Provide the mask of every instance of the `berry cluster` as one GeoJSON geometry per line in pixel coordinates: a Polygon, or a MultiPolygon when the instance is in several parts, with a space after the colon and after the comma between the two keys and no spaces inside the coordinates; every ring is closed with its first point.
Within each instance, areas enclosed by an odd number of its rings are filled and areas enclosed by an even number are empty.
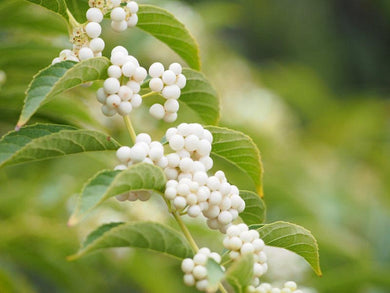
{"type": "Polygon", "coordinates": [[[182,73],[182,69],[181,65],[177,63],[173,63],[170,65],[168,70],[165,70],[163,64],[156,62],[151,65],[149,69],[149,74],[152,78],[149,83],[149,86],[152,91],[160,93],[166,99],[164,106],[160,104],[155,104],[151,106],[150,110],[150,114],[157,119],[164,119],[165,122],[174,122],[177,118],[177,112],[179,109],[179,104],[177,100],[179,99],[181,94],[181,89],[185,88],[186,82],[186,77],[182,73]]]}
{"type": "Polygon", "coordinates": [[[302,291],[297,289],[297,287],[296,283],[292,281],[289,281],[285,283],[283,288],[281,289],[274,287],[273,287],[268,283],[263,283],[261,284],[257,287],[252,286],[248,286],[247,291],[249,293],[302,293],[302,291]]]}
{"type": "Polygon", "coordinates": [[[102,113],[107,116],[112,116],[117,113],[123,116],[127,115],[135,108],[139,107],[142,103],[142,99],[139,93],[142,84],[147,75],[146,69],[140,66],[136,58],[128,54],[128,51],[123,46],[116,46],[111,53],[111,61],[112,65],[108,67],[108,77],[104,82],[103,88],[100,88],[97,93],[97,99],[102,105],[102,113]]]}
{"type": "Polygon", "coordinates": [[[194,259],[188,258],[183,260],[181,266],[183,272],[185,273],[184,278],[184,283],[188,286],[195,286],[199,291],[216,292],[214,291],[210,291],[208,279],[207,278],[208,274],[206,266],[207,262],[209,258],[213,259],[215,262],[220,263],[221,261],[221,257],[218,253],[212,252],[207,248],[201,248],[198,252],[193,258],[194,259]]]}
{"type": "Polygon", "coordinates": [[[71,41],[73,45],[73,50],[64,50],[60,52],[59,56],[53,59],[52,64],[67,60],[79,62],[94,57],[100,57],[105,46],[105,42],[99,37],[102,32],[102,28],[100,24],[103,20],[105,14],[109,12],[112,21],[111,25],[114,30],[120,32],[126,30],[127,28],[136,26],[138,19],[137,13],[139,8],[137,3],[134,1],[126,1],[125,6],[121,7],[122,0],[90,0],[89,3],[90,8],[86,11],[87,24],[75,27],[72,32],[71,41]]]}
{"type": "Polygon", "coordinates": [[[213,167],[213,161],[210,156],[211,148],[211,144],[213,139],[211,133],[199,124],[193,123],[192,124],[182,123],[176,128],[171,128],[166,131],[166,138],[170,147],[177,152],[167,155],[168,165],[164,172],[169,180],[166,185],[165,196],[173,205],[178,211],[187,208],[187,214],[191,217],[197,217],[201,214],[206,217],[208,226],[212,229],[218,229],[224,233],[229,225],[237,218],[239,213],[243,211],[245,207],[245,203],[239,195],[237,187],[228,183],[224,173],[218,170],[213,176],[208,176],[207,172],[213,167]]]}
{"type": "Polygon", "coordinates": [[[254,258],[254,268],[253,266],[254,279],[253,284],[259,284],[259,279],[268,269],[267,260],[267,256],[263,250],[265,246],[263,240],[259,238],[259,233],[255,230],[250,230],[246,224],[239,224],[237,225],[232,225],[228,228],[226,232],[226,236],[223,241],[224,248],[231,250],[229,254],[230,258],[234,260],[245,254],[253,254],[254,258]]]}
{"type": "Polygon", "coordinates": [[[105,42],[99,36],[101,35],[102,29],[100,24],[104,17],[102,10],[93,6],[92,8],[88,9],[86,13],[86,17],[88,21],[86,25],[74,28],[72,33],[71,40],[73,44],[73,50],[65,50],[61,51],[59,57],[55,58],[52,63],[53,64],[66,60],[76,61],[77,62],[89,59],[89,58],[102,56],[102,52],[105,46],[105,42]]]}
{"type": "Polygon", "coordinates": [[[113,8],[110,14],[111,21],[111,26],[114,31],[120,32],[125,31],[129,27],[133,27],[137,25],[138,19],[137,13],[139,8],[138,5],[135,1],[126,1],[126,5],[123,7],[121,7],[121,0],[111,0],[113,8]]]}
{"type": "MultiPolygon", "coordinates": [[[[164,155],[164,150],[163,146],[160,142],[156,141],[152,141],[150,136],[145,133],[141,133],[136,136],[136,141],[133,147],[123,146],[117,150],[116,155],[119,160],[121,164],[115,167],[115,170],[125,170],[130,166],[134,164],[142,162],[151,164],[159,166],[163,168],[167,166],[167,159],[164,155]]],[[[135,192],[131,192],[122,194],[116,197],[120,201],[126,201],[124,200],[134,201],[138,199],[142,201],[148,200],[151,196],[151,192],[147,191],[139,191],[135,192]]]]}

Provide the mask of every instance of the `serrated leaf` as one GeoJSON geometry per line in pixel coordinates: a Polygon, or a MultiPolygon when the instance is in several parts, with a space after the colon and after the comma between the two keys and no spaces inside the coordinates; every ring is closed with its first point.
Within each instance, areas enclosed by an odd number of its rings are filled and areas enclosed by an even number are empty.
{"type": "Polygon", "coordinates": [[[11,131],[0,139],[0,166],[9,165],[51,158],[67,155],[85,152],[89,152],[115,150],[121,146],[118,143],[106,135],[100,132],[88,130],[79,130],[71,126],[50,124],[37,124],[24,127],[17,131],[11,131]]]}
{"type": "Polygon", "coordinates": [[[244,222],[248,225],[257,224],[262,223],[265,219],[266,208],[265,205],[264,201],[255,193],[250,191],[246,191],[240,190],[240,194],[241,198],[245,201],[245,209],[241,214],[240,212],[240,216],[244,222]]]}
{"type": "Polygon", "coordinates": [[[256,191],[262,198],[263,194],[263,185],[262,181],[263,169],[259,150],[250,137],[238,131],[214,126],[209,126],[205,127],[213,134],[213,139],[211,155],[229,163],[240,170],[248,176],[248,179],[252,181],[256,187],[256,191]]]}
{"type": "Polygon", "coordinates": [[[135,191],[148,190],[162,193],[165,187],[166,179],[162,169],[153,165],[145,163],[141,163],[133,165],[124,171],[106,170],[101,171],[89,180],[84,187],[78,199],[76,209],[74,213],[71,217],[68,223],[70,225],[75,225],[86,216],[87,213],[104,201],[111,197],[130,191],[135,191]]]}
{"type": "Polygon", "coordinates": [[[96,57],[78,63],[71,61],[64,61],[47,67],[36,74],[30,84],[26,92],[26,97],[24,103],[23,109],[16,127],[22,127],[38,109],[42,105],[47,102],[58,94],[72,88],[89,81],[101,80],[106,78],[108,68],[110,61],[104,57],[96,57]]]}
{"type": "Polygon", "coordinates": [[[219,118],[219,99],[215,90],[203,74],[197,71],[191,69],[185,68],[182,73],[186,76],[187,82],[185,87],[182,91],[179,102],[187,105],[191,109],[196,112],[205,124],[214,125],[218,122],[219,118]]]}
{"type": "Polygon", "coordinates": [[[252,254],[246,254],[239,259],[233,263],[226,273],[226,279],[229,284],[234,288],[234,292],[239,293],[244,293],[246,287],[251,283],[253,276],[253,272],[254,260],[252,254]]]}
{"type": "Polygon", "coordinates": [[[171,13],[161,8],[150,5],[139,5],[138,18],[137,27],[152,35],[170,47],[174,51],[192,68],[198,70],[200,69],[200,65],[199,48],[197,43],[186,27],[171,13]]]}
{"type": "Polygon", "coordinates": [[[26,0],[28,1],[46,8],[62,16],[66,19],[68,19],[67,11],[67,7],[66,4],[64,0],[26,0]]]}
{"type": "Polygon", "coordinates": [[[321,276],[322,274],[319,261],[319,248],[316,240],[310,231],[298,225],[281,221],[270,223],[271,224],[266,224],[260,228],[256,229],[259,233],[266,245],[284,248],[293,252],[303,257],[311,266],[317,275],[321,276]]]}
{"type": "Polygon", "coordinates": [[[136,223],[112,223],[103,225],[89,235],[77,254],[76,254],[67,258],[70,260],[74,260],[92,252],[105,248],[124,247],[144,248],[162,253],[181,259],[194,256],[192,250],[188,243],[183,236],[171,228],[157,223],[145,222],[138,222],[136,223]]]}
{"type": "Polygon", "coordinates": [[[214,259],[210,258],[206,262],[207,274],[208,281],[209,287],[207,288],[212,290],[209,290],[215,292],[217,288],[219,283],[224,277],[224,272],[221,267],[221,265],[217,263],[214,259]]]}

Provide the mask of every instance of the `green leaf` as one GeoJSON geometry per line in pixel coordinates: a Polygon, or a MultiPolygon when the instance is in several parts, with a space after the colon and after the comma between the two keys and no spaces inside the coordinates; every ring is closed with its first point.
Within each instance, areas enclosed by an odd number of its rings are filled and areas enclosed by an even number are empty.
{"type": "Polygon", "coordinates": [[[319,261],[319,248],[316,240],[310,231],[298,225],[282,221],[278,221],[270,224],[266,224],[257,230],[266,245],[284,248],[293,252],[303,257],[311,266],[317,275],[321,276],[322,274],[319,261]]]}
{"type": "Polygon", "coordinates": [[[226,275],[226,279],[230,285],[234,288],[234,292],[239,293],[244,293],[246,287],[251,283],[253,276],[253,272],[254,260],[252,254],[246,254],[232,264],[232,266],[227,270],[226,275]]]}
{"type": "Polygon", "coordinates": [[[77,21],[81,23],[83,23],[87,20],[86,17],[86,11],[90,8],[88,4],[88,0],[64,0],[69,10],[77,21]]]}
{"type": "Polygon", "coordinates": [[[137,27],[152,35],[170,47],[174,51],[192,68],[198,70],[200,69],[200,65],[199,48],[197,43],[186,27],[169,12],[161,8],[150,5],[139,5],[138,19],[137,27]]]}
{"type": "Polygon", "coordinates": [[[64,0],[26,0],[28,1],[46,8],[62,16],[66,19],[68,19],[67,11],[67,7],[66,4],[64,0]]]}
{"type": "Polygon", "coordinates": [[[206,127],[213,135],[213,139],[211,156],[214,158],[220,159],[225,162],[229,163],[233,166],[241,171],[248,176],[248,179],[252,181],[256,187],[253,191],[256,191],[262,198],[263,194],[263,185],[262,181],[263,169],[259,150],[250,137],[238,131],[214,126],[208,126],[206,127]]]}
{"type": "Polygon", "coordinates": [[[61,62],[47,67],[36,74],[30,84],[26,92],[26,96],[23,109],[16,127],[22,127],[38,109],[42,105],[57,95],[69,89],[90,81],[101,80],[106,78],[107,71],[110,61],[104,57],[96,57],[77,63],[70,61],[61,62]]]}
{"type": "Polygon", "coordinates": [[[265,219],[266,209],[264,201],[255,193],[250,191],[244,191],[240,190],[240,195],[245,202],[245,209],[241,214],[240,212],[240,216],[244,222],[248,225],[257,224],[262,223],[265,219]]]}
{"type": "Polygon", "coordinates": [[[103,133],[89,130],[77,130],[76,128],[64,125],[46,124],[36,124],[24,127],[17,131],[11,131],[0,139],[0,166],[9,165],[51,158],[67,155],[85,152],[90,152],[112,150],[116,150],[120,145],[114,140],[103,133]]]}
{"type": "Polygon", "coordinates": [[[212,289],[209,291],[211,291],[215,292],[218,287],[219,282],[224,278],[224,272],[221,267],[221,265],[217,263],[214,259],[210,258],[207,261],[206,266],[207,270],[207,274],[209,285],[208,289],[212,289]]]}
{"type": "Polygon", "coordinates": [[[76,210],[69,220],[68,225],[74,225],[84,218],[88,212],[109,198],[126,192],[133,191],[149,190],[162,193],[165,187],[166,179],[162,169],[156,166],[145,163],[141,163],[133,165],[124,171],[104,170],[98,173],[87,182],[82,191],[78,199],[76,210]]]}
{"type": "Polygon", "coordinates": [[[215,90],[203,74],[197,71],[189,69],[184,69],[182,73],[186,76],[187,82],[185,87],[182,91],[179,102],[187,105],[191,109],[196,112],[205,124],[214,125],[218,122],[219,118],[219,99],[215,90]]]}
{"type": "Polygon", "coordinates": [[[181,259],[192,257],[193,253],[191,248],[186,240],[181,234],[169,227],[157,223],[147,222],[139,222],[135,223],[116,223],[106,224],[100,227],[89,235],[81,247],[77,254],[68,257],[68,260],[74,260],[92,252],[105,248],[124,247],[144,248],[162,253],[181,259]]]}

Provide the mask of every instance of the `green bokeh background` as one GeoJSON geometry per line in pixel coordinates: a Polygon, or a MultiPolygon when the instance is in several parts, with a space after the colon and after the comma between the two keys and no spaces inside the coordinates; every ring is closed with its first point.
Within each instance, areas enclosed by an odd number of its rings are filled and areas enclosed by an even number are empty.
{"type": "MultiPolygon", "coordinates": [[[[316,289],[309,292],[382,293],[390,291],[390,99],[390,2],[386,0],[371,1],[355,0],[310,1],[264,0],[220,1],[142,1],[160,5],[170,10],[189,27],[200,43],[203,69],[220,94],[222,108],[220,124],[249,133],[260,148],[265,168],[265,200],[268,207],[267,222],[282,220],[294,222],[311,230],[319,242],[323,277],[317,277],[308,267],[293,275],[302,286],[316,289]]],[[[0,292],[194,292],[182,284],[179,261],[145,251],[123,249],[94,254],[75,262],[67,262],[65,257],[77,251],[79,243],[90,230],[107,221],[148,219],[166,222],[170,221],[158,198],[146,207],[110,201],[79,227],[67,228],[66,223],[73,206],[75,194],[80,191],[85,180],[101,169],[116,166],[113,152],[105,154],[79,155],[0,169],[0,292]]],[[[14,129],[24,98],[24,92],[33,75],[52,61],[64,47],[69,47],[65,22],[49,11],[21,0],[1,0],[0,5],[0,70],[5,72],[7,79],[0,89],[0,135],[14,129]]],[[[95,84],[92,88],[78,88],[63,94],[40,110],[31,122],[65,123],[104,131],[111,134],[124,144],[129,142],[120,120],[104,118],[94,98],[95,84]]],[[[112,33],[107,20],[104,38],[107,44],[104,54],[108,55],[112,47],[124,43],[145,67],[158,60],[168,63],[180,59],[164,45],[136,29],[120,34],[112,33]]],[[[143,109],[133,116],[137,130],[152,132],[157,140],[162,134],[154,129],[159,126],[143,109]]],[[[204,226],[201,222],[192,227],[201,246],[213,242],[218,233],[202,233],[204,226]]],[[[301,266],[286,260],[285,267],[301,266]]],[[[72,1],[83,5],[86,1],[72,1]]]]}

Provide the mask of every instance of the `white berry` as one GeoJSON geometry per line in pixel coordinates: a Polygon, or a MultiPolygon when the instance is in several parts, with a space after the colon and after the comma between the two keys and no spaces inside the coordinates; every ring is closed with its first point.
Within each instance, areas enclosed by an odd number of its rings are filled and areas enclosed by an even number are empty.
{"type": "Polygon", "coordinates": [[[79,53],[79,57],[81,61],[89,59],[94,57],[94,53],[93,52],[90,48],[86,47],[84,47],[80,49],[79,53]]]}
{"type": "Polygon", "coordinates": [[[173,85],[176,81],[176,74],[171,70],[167,70],[163,73],[162,78],[163,82],[168,85],[173,85]]]}
{"type": "Polygon", "coordinates": [[[179,104],[177,100],[173,99],[169,99],[164,103],[164,107],[167,112],[175,113],[176,112],[179,110],[179,104]]]}
{"type": "Polygon", "coordinates": [[[173,73],[174,72],[175,75],[180,75],[182,72],[182,66],[178,63],[172,63],[169,67],[169,71],[170,69],[173,73]]]}
{"type": "Polygon", "coordinates": [[[133,14],[128,18],[127,22],[127,26],[129,27],[133,27],[137,25],[136,24],[138,23],[138,18],[137,14],[133,14]]]}
{"type": "Polygon", "coordinates": [[[86,17],[89,22],[93,22],[100,23],[103,19],[103,14],[100,9],[96,8],[89,8],[86,13],[86,17]]]}
{"type": "Polygon", "coordinates": [[[124,9],[120,7],[115,7],[111,12],[110,16],[113,21],[115,21],[119,22],[125,20],[126,16],[126,13],[124,9]]]}
{"type": "Polygon", "coordinates": [[[181,92],[180,88],[176,85],[168,85],[167,87],[166,85],[162,91],[162,94],[164,98],[169,99],[177,99],[180,97],[181,93],[181,92]]]}
{"type": "Polygon", "coordinates": [[[133,107],[134,108],[135,108],[139,107],[142,103],[142,97],[138,94],[134,94],[131,99],[131,103],[133,107]]]}
{"type": "Polygon", "coordinates": [[[159,92],[163,89],[164,85],[161,79],[157,77],[150,79],[149,85],[150,89],[155,92],[159,92]]]}
{"type": "Polygon", "coordinates": [[[130,102],[124,101],[120,103],[118,109],[118,113],[123,116],[128,115],[132,110],[132,106],[130,102]]]}
{"type": "Polygon", "coordinates": [[[122,72],[120,67],[117,65],[111,65],[110,67],[109,65],[107,72],[109,77],[112,77],[118,79],[122,76],[122,72]]]}
{"type": "Polygon", "coordinates": [[[138,4],[134,1],[131,1],[127,3],[127,6],[132,14],[137,13],[139,9],[139,8],[138,4]]]}
{"type": "Polygon", "coordinates": [[[105,43],[103,39],[99,38],[95,38],[90,41],[90,45],[89,46],[92,51],[96,53],[96,52],[100,52],[103,51],[104,47],[105,47],[105,43]]]}
{"type": "Polygon", "coordinates": [[[124,20],[122,21],[112,21],[111,24],[112,29],[117,32],[122,32],[126,30],[128,26],[128,23],[124,20]]]}
{"type": "Polygon", "coordinates": [[[130,155],[131,151],[129,147],[127,146],[122,146],[117,150],[116,155],[119,160],[124,163],[127,163],[130,159],[130,155]]]}
{"type": "Polygon", "coordinates": [[[164,117],[163,116],[164,121],[168,123],[172,123],[172,122],[176,121],[177,117],[178,117],[177,113],[173,113],[167,112],[169,113],[166,113],[164,117]]]}
{"type": "Polygon", "coordinates": [[[132,62],[128,61],[129,62],[124,63],[122,67],[122,71],[124,76],[129,77],[130,77],[135,73],[136,69],[136,65],[132,62]]]}
{"type": "Polygon", "coordinates": [[[109,96],[108,97],[106,101],[106,104],[110,107],[115,108],[119,107],[119,105],[121,102],[121,100],[119,96],[115,94],[113,94],[109,96]]]}
{"type": "Polygon", "coordinates": [[[165,113],[164,107],[162,105],[158,104],[153,104],[155,105],[152,105],[149,111],[151,115],[157,119],[162,119],[164,117],[165,113]]]}
{"type": "Polygon", "coordinates": [[[134,71],[133,79],[138,82],[143,82],[143,81],[146,77],[147,76],[147,72],[145,68],[141,67],[137,67],[139,68],[136,68],[135,73],[134,71]]]}
{"type": "Polygon", "coordinates": [[[118,79],[110,77],[111,78],[106,79],[104,82],[103,86],[106,93],[110,94],[114,94],[118,92],[120,88],[120,84],[118,80],[118,79]]]}
{"type": "Polygon", "coordinates": [[[99,23],[95,22],[90,22],[86,25],[85,30],[87,34],[90,38],[96,38],[100,36],[102,29],[99,23]]]}
{"type": "Polygon", "coordinates": [[[156,62],[151,65],[149,69],[149,75],[153,78],[161,77],[164,72],[164,66],[160,62],[156,62]]]}
{"type": "Polygon", "coordinates": [[[179,74],[179,75],[176,80],[176,85],[178,85],[180,89],[183,89],[186,85],[186,78],[183,74],[179,74]]]}
{"type": "Polygon", "coordinates": [[[183,148],[185,143],[184,140],[183,136],[179,135],[175,135],[169,140],[169,144],[172,149],[176,151],[177,151],[183,148]]]}

